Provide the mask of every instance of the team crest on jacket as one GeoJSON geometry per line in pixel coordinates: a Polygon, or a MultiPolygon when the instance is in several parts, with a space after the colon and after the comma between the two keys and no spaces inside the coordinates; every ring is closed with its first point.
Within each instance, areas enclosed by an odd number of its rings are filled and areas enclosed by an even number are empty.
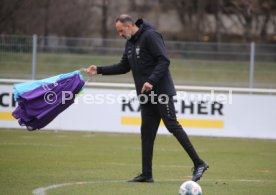
{"type": "Polygon", "coordinates": [[[136,55],[139,56],[140,52],[140,47],[138,45],[136,48],[136,55]]]}

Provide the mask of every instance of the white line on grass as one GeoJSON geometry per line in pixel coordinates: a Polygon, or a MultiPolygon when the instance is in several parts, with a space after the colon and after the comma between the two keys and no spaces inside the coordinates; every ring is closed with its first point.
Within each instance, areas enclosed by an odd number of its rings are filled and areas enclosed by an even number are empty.
{"type": "Polygon", "coordinates": [[[57,188],[61,188],[66,186],[77,185],[89,184],[106,183],[119,183],[125,181],[123,180],[111,180],[109,181],[87,181],[71,182],[67,182],[60,184],[54,184],[46,187],[42,187],[34,189],[32,192],[34,195],[46,195],[46,191],[57,188]]]}
{"type": "MultiPolygon", "coordinates": [[[[46,195],[46,193],[48,190],[65,187],[68,186],[77,185],[90,184],[109,183],[122,183],[127,181],[125,180],[103,180],[101,181],[83,181],[67,182],[60,184],[55,184],[45,187],[41,187],[37,188],[32,191],[33,195],[46,195]]],[[[249,182],[258,183],[263,182],[272,183],[276,183],[276,181],[274,180],[265,180],[251,179],[253,180],[247,179],[234,179],[230,180],[224,179],[204,179],[205,181],[222,182],[249,182]]],[[[165,180],[159,180],[156,182],[182,182],[185,180],[181,179],[169,179],[165,180]]]]}

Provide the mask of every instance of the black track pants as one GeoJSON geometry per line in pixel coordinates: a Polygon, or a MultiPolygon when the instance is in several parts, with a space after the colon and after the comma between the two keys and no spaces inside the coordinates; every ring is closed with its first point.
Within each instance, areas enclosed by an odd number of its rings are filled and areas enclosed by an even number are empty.
{"type": "Polygon", "coordinates": [[[152,162],[154,141],[156,136],[157,132],[161,119],[162,119],[165,125],[169,132],[173,134],[188,154],[191,159],[196,166],[202,162],[189,139],[187,135],[180,124],[178,123],[175,112],[175,109],[172,97],[169,97],[169,101],[165,104],[161,103],[154,104],[150,102],[145,104],[141,104],[141,112],[142,120],[141,131],[142,153],[142,174],[152,176],[152,162]]]}

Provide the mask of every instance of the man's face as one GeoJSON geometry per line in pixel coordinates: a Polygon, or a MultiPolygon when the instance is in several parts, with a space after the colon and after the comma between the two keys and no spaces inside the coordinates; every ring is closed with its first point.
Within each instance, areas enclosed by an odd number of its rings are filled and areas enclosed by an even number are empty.
{"type": "Polygon", "coordinates": [[[115,23],[117,24],[115,25],[118,33],[120,37],[121,37],[128,40],[131,38],[132,34],[131,28],[131,24],[127,23],[124,24],[119,21],[115,23]]]}

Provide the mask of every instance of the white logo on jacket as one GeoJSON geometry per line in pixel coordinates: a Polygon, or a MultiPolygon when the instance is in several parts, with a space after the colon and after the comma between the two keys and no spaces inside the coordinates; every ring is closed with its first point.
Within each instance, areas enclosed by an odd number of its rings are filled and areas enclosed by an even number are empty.
{"type": "Polygon", "coordinates": [[[135,52],[136,50],[136,54],[139,59],[140,55],[139,57],[140,52],[140,48],[141,47],[137,46],[135,52]]]}

